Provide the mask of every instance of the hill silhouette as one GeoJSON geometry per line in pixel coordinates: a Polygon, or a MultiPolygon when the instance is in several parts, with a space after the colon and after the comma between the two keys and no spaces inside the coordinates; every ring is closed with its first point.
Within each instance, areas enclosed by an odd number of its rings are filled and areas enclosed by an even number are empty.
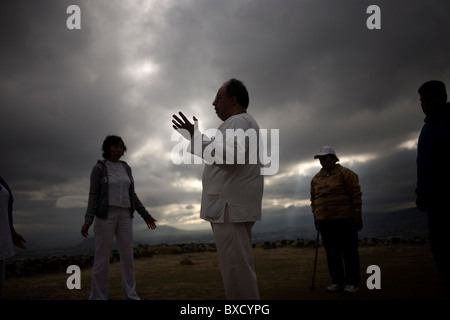
{"type": "MultiPolygon", "coordinates": [[[[415,237],[421,237],[426,238],[428,234],[427,228],[428,224],[426,214],[413,207],[405,210],[388,212],[363,212],[364,229],[359,233],[360,239],[369,238],[376,238],[381,239],[390,238],[411,239],[415,237]]],[[[286,239],[316,239],[316,234],[312,214],[308,207],[290,207],[272,215],[263,215],[263,219],[255,224],[253,231],[253,238],[254,242],[274,241],[286,239]]],[[[58,239],[27,239],[27,250],[18,250],[12,260],[43,257],[67,256],[93,253],[93,237],[82,238],[78,230],[70,240],[58,239]]],[[[189,231],[163,225],[150,232],[146,229],[134,230],[134,241],[136,246],[140,244],[151,244],[204,243],[210,243],[214,242],[212,230],[195,230],[189,231]]]]}

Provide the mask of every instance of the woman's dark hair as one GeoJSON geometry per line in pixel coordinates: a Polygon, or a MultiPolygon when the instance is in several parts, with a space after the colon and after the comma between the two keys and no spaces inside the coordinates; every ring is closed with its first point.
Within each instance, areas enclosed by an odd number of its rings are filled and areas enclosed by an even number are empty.
{"type": "Polygon", "coordinates": [[[124,153],[127,149],[121,137],[113,135],[110,135],[106,137],[102,145],[102,149],[103,153],[102,154],[103,158],[108,159],[110,156],[110,150],[111,146],[121,143],[123,144],[123,147],[124,153]]]}
{"type": "Polygon", "coordinates": [[[227,96],[230,98],[234,96],[236,97],[236,99],[242,108],[247,109],[249,104],[249,95],[245,85],[239,80],[233,78],[226,82],[225,82],[224,86],[226,87],[227,91],[227,96]]]}

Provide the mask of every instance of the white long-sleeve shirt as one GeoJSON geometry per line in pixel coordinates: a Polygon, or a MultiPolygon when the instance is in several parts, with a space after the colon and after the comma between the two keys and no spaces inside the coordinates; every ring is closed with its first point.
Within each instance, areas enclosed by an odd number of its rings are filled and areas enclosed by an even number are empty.
{"type": "Polygon", "coordinates": [[[220,223],[224,223],[225,207],[228,206],[229,222],[245,222],[261,220],[262,201],[264,182],[264,177],[261,173],[261,164],[258,157],[259,143],[259,126],[252,116],[247,113],[242,113],[230,117],[219,126],[213,139],[206,138],[198,130],[194,133],[193,144],[191,141],[191,151],[205,160],[202,181],[203,186],[200,217],[206,221],[220,223]],[[230,137],[230,131],[240,136],[242,133],[257,134],[243,140],[234,138],[227,140],[227,136],[230,137]],[[202,147],[194,146],[201,135],[202,147]],[[234,152],[234,158],[226,157],[227,152],[234,152]]]}
{"type": "Polygon", "coordinates": [[[123,165],[120,161],[116,162],[106,161],[106,165],[108,172],[108,204],[111,206],[116,206],[126,208],[130,208],[129,188],[131,184],[131,181],[123,165]]]}

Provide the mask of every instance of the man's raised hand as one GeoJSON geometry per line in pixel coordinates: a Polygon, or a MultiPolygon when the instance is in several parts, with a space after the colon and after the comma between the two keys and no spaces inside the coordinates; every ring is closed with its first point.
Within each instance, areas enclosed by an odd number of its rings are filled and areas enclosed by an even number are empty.
{"type": "Polygon", "coordinates": [[[196,119],[195,115],[193,118],[194,124],[190,122],[182,112],[179,112],[181,119],[176,115],[173,115],[173,117],[172,121],[173,125],[172,125],[175,130],[178,130],[183,129],[183,130],[179,131],[185,138],[189,139],[193,136],[195,128],[195,122],[199,121],[196,119]],[[189,133],[189,137],[187,137],[183,134],[184,129],[189,133]]]}

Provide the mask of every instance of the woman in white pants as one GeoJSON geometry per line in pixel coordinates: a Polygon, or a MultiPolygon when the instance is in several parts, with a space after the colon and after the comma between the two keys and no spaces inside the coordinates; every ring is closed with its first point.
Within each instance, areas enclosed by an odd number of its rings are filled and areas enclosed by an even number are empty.
{"type": "Polygon", "coordinates": [[[88,230],[95,218],[94,232],[95,246],[94,263],[92,272],[90,300],[108,300],[109,278],[109,266],[111,246],[115,235],[120,256],[122,276],[122,291],[124,299],[139,300],[140,298],[136,291],[136,284],[134,272],[133,239],[132,220],[134,211],[138,212],[152,230],[156,228],[155,220],[147,211],[135,193],[134,182],[130,166],[125,162],[120,160],[126,150],[126,146],[119,136],[107,136],[103,143],[103,160],[99,160],[93,168],[90,177],[90,187],[88,205],[85,217],[85,222],[80,232],[84,237],[88,237],[88,230]]]}

